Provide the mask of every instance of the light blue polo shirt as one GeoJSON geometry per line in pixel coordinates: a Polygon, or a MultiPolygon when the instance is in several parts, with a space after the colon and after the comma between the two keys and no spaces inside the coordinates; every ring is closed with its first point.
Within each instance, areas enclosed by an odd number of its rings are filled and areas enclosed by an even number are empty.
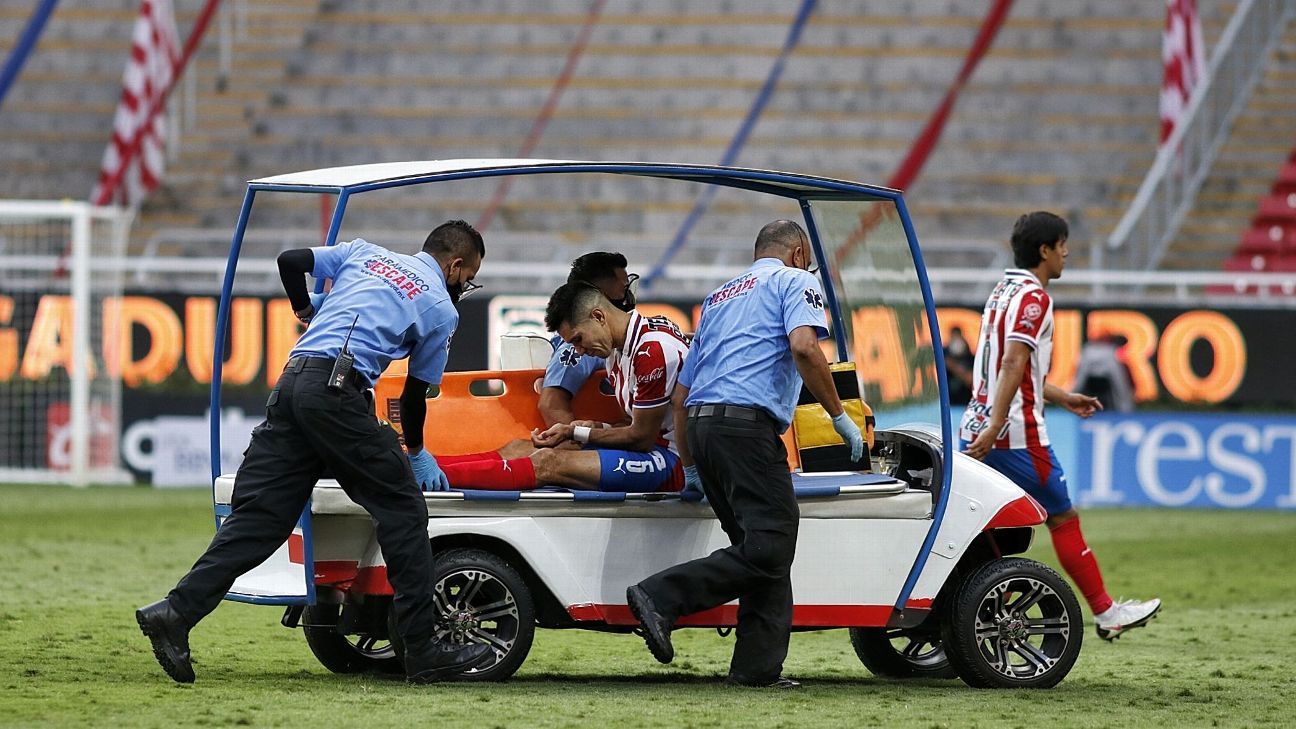
{"type": "Polygon", "coordinates": [[[787,430],[803,382],[794,364],[788,337],[792,331],[801,326],[812,326],[820,339],[827,337],[823,296],[817,279],[806,271],[788,267],[776,258],[760,258],[745,273],[716,289],[703,301],[700,322],[678,382],[690,389],[686,405],[727,404],[763,408],[787,430]]]}
{"type": "Polygon", "coordinates": [[[313,277],[334,279],[330,293],[289,356],[337,357],[355,320],[347,347],[355,358],[354,368],[373,384],[392,361],[409,356],[409,374],[420,380],[439,385],[446,363],[450,341],[460,317],[447,292],[444,274],[431,254],[404,255],[358,239],[329,247],[314,247],[313,277]]]}
{"type": "Polygon", "coordinates": [[[581,354],[555,334],[552,341],[556,348],[547,366],[543,387],[560,387],[574,396],[594,372],[606,366],[603,358],[581,354]]]}

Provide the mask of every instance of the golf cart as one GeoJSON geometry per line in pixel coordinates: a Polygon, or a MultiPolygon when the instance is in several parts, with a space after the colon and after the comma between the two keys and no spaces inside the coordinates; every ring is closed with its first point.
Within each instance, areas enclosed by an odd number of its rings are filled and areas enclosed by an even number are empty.
{"type": "MultiPolygon", "coordinates": [[[[1049,567],[1021,557],[1046,513],[1010,480],[953,449],[939,330],[921,253],[901,193],[886,188],[801,174],[697,165],[500,159],[387,163],[310,171],[250,181],[231,248],[217,322],[211,412],[220,413],[223,351],[238,260],[254,199],[272,193],[337,196],[324,245],[336,244],[350,197],[371,191],[421,187],[429,193],[481,178],[551,176],[627,176],[723,187],[799,209],[819,266],[831,338],[829,351],[872,408],[868,471],[816,471],[795,427],[785,434],[802,520],[793,572],[795,630],[846,629],[857,656],[875,674],[891,677],[955,677],[974,687],[1050,687],[1063,680],[1079,654],[1083,630],[1081,609],[1069,585],[1049,567]]],[[[481,681],[505,680],[523,664],[537,627],[632,632],[637,625],[623,599],[626,587],[657,571],[729,544],[708,506],[673,493],[622,494],[548,488],[523,492],[464,490],[426,494],[442,638],[491,644],[496,660],[460,678],[481,681]]],[[[285,607],[283,625],[302,628],[313,653],[333,672],[400,671],[400,645],[391,627],[391,590],[371,519],[332,480],[320,480],[290,539],[272,557],[237,581],[226,599],[285,607]]],[[[490,450],[541,425],[537,405],[545,345],[534,359],[516,368],[449,373],[427,401],[425,440],[438,455],[490,450]]],[[[600,391],[597,375],[573,400],[577,417],[619,421],[615,400],[600,391]]],[[[400,432],[399,399],[405,376],[393,369],[373,388],[377,414],[400,432]]],[[[732,604],[681,618],[677,627],[726,628],[736,624],[737,605],[732,604]]],[[[229,513],[235,475],[222,473],[214,456],[213,493],[217,524],[229,513]]],[[[220,454],[218,418],[213,416],[212,454],[220,454]]]]}

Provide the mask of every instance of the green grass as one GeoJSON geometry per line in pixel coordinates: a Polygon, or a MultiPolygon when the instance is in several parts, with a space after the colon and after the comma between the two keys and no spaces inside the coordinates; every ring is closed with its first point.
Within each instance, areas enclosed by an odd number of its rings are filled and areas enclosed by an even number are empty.
{"type": "MultiPolygon", "coordinates": [[[[1288,723],[1296,707],[1296,578],[1296,513],[1090,510],[1084,525],[1114,594],[1161,595],[1167,606],[1153,625],[1109,645],[1088,632],[1078,665],[1058,688],[1042,691],[976,691],[956,681],[899,682],[873,678],[856,660],[843,630],[795,634],[785,672],[806,682],[804,691],[776,695],[720,687],[732,643],[708,631],[677,632],[677,661],[669,667],[655,664],[638,637],[570,631],[539,631],[530,658],[514,679],[504,684],[413,687],[378,677],[331,675],[314,661],[299,633],[278,626],[279,609],[225,603],[191,635],[198,683],[176,686],[161,672],[133,621],[132,609],[163,595],[203,548],[213,529],[206,494],[129,488],[86,490],[0,486],[0,561],[7,574],[0,592],[0,726],[413,726],[445,724],[476,729],[495,726],[900,726],[927,727],[1148,726],[1273,726],[1288,723]]],[[[1030,556],[1055,564],[1047,539],[1042,533],[1030,556]]]]}

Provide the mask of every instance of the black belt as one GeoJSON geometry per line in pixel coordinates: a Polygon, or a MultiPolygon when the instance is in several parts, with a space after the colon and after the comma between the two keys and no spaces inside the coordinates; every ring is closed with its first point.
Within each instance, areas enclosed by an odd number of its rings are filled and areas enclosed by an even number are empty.
{"type": "Polygon", "coordinates": [[[692,417],[725,417],[756,422],[770,418],[769,414],[763,409],[742,406],[717,404],[718,405],[696,405],[687,407],[687,416],[692,417]]]}
{"type": "MultiPolygon", "coordinates": [[[[335,363],[335,358],[319,357],[297,356],[290,359],[287,363],[284,371],[299,373],[304,370],[321,370],[331,373],[335,363]]],[[[346,379],[347,383],[362,391],[368,389],[371,385],[363,375],[356,369],[352,369],[346,379]]]]}

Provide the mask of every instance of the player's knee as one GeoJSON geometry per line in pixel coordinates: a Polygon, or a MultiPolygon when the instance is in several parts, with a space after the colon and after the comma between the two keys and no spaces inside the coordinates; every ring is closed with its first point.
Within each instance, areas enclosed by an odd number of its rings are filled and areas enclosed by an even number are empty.
{"type": "Polygon", "coordinates": [[[1080,514],[1073,508],[1069,508],[1064,511],[1049,515],[1046,520],[1046,525],[1048,529],[1052,530],[1078,518],[1080,514]]]}
{"type": "Polygon", "coordinates": [[[558,452],[548,448],[541,448],[532,453],[529,457],[532,463],[538,483],[551,483],[555,481],[560,472],[561,458],[558,452]]]}

